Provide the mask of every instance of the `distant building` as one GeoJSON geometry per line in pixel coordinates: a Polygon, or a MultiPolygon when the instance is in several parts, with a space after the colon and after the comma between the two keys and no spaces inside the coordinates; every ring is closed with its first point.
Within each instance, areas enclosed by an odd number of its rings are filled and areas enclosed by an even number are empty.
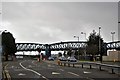
{"type": "Polygon", "coordinates": [[[120,61],[120,51],[109,51],[109,55],[107,56],[103,56],[103,61],[120,61]]]}

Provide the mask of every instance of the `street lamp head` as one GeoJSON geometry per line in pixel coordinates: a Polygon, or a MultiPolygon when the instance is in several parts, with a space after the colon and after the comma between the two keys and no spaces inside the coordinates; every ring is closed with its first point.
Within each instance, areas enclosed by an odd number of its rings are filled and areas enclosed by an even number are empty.
{"type": "Polygon", "coordinates": [[[3,30],[6,31],[8,30],[3,30]]]}
{"type": "Polygon", "coordinates": [[[100,25],[99,28],[100,29],[101,29],[100,25]]]}
{"type": "Polygon", "coordinates": [[[82,31],[81,34],[84,34],[82,31]]]}
{"type": "Polygon", "coordinates": [[[111,32],[111,34],[115,34],[115,32],[111,32]]]}
{"type": "Polygon", "coordinates": [[[75,35],[74,38],[76,37],[75,35]]]}

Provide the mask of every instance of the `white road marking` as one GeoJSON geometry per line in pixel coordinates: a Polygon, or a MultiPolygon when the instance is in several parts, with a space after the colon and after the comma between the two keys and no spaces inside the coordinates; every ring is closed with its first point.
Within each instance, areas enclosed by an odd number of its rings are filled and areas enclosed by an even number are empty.
{"type": "Polygon", "coordinates": [[[85,74],[90,73],[92,72],[90,72],[84,71],[83,73],[85,74]]]}
{"type": "Polygon", "coordinates": [[[94,80],[94,79],[87,77],[86,78],[86,79],[93,80],[94,80]]]}
{"type": "Polygon", "coordinates": [[[51,67],[50,63],[49,65],[48,63],[48,67],[51,67]]]}
{"type": "Polygon", "coordinates": [[[49,69],[54,69],[52,68],[46,68],[49,69]]]}
{"type": "Polygon", "coordinates": [[[40,76],[45,79],[48,80],[50,79],[47,79],[47,78],[43,76],[39,73],[38,72],[31,69],[28,69],[22,65],[22,62],[19,63],[22,68],[26,70],[30,71],[38,75],[39,76],[40,76]]]}
{"type": "Polygon", "coordinates": [[[14,68],[14,66],[10,67],[13,68],[14,68]]]}
{"type": "Polygon", "coordinates": [[[55,67],[55,66],[48,64],[48,67],[55,67]]]}
{"type": "Polygon", "coordinates": [[[77,76],[80,76],[78,74],[71,72],[67,72],[70,74],[77,76]]]}
{"type": "Polygon", "coordinates": [[[53,72],[51,73],[54,75],[59,74],[61,73],[53,72]]]}
{"type": "Polygon", "coordinates": [[[34,61],[31,62],[34,64],[34,61]]]}
{"type": "Polygon", "coordinates": [[[27,74],[20,73],[17,75],[22,76],[26,75],[27,74]]]}
{"type": "Polygon", "coordinates": [[[27,67],[31,68],[33,66],[30,65],[27,67]]]}
{"type": "Polygon", "coordinates": [[[59,69],[61,71],[65,71],[63,69],[59,69]]]}

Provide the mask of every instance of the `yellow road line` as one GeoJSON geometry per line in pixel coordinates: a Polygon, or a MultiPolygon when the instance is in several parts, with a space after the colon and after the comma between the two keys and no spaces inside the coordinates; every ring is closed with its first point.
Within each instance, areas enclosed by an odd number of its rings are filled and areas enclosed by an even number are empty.
{"type": "Polygon", "coordinates": [[[7,78],[6,77],[4,69],[2,73],[3,77],[3,78],[7,78]]]}
{"type": "Polygon", "coordinates": [[[5,70],[6,76],[8,80],[11,80],[11,77],[8,71],[9,70],[5,70]]]}
{"type": "Polygon", "coordinates": [[[7,80],[11,80],[11,77],[8,70],[7,69],[8,64],[6,64],[4,68],[4,72],[6,76],[7,80]]]}

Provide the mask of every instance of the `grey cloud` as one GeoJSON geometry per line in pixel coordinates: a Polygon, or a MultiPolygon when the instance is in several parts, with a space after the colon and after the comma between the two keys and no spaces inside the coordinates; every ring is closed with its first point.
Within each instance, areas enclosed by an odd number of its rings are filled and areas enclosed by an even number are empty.
{"type": "MultiPolygon", "coordinates": [[[[80,33],[82,31],[86,32],[88,37],[88,35],[94,28],[97,32],[100,25],[102,28],[102,33],[101,33],[105,40],[106,41],[110,41],[111,39],[110,33],[113,29],[117,34],[117,18],[118,14],[117,7],[117,3],[112,2],[112,3],[107,2],[106,4],[105,2],[99,3],[91,3],[87,2],[87,3],[78,2],[74,2],[68,3],[70,2],[65,3],[53,2],[55,3],[45,2],[47,3],[41,2],[37,2],[27,3],[23,2],[15,3],[11,3],[7,2],[9,3],[3,3],[3,12],[2,14],[3,18],[3,22],[9,22],[11,25],[5,27],[5,28],[14,33],[18,42],[23,41],[34,42],[49,43],[59,41],[71,40],[75,40],[73,37],[73,35],[77,35],[81,36],[80,33]]],[[[80,40],[84,40],[82,36],[80,40]]],[[[118,37],[114,38],[117,39],[117,38],[118,37]]]]}

